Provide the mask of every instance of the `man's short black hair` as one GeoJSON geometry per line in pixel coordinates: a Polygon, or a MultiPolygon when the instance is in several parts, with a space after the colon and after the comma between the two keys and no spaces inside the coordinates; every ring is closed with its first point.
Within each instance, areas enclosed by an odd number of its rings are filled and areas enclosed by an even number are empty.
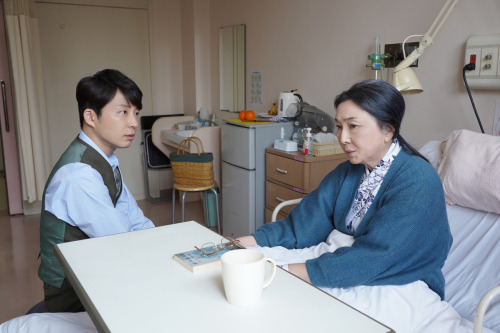
{"type": "Polygon", "coordinates": [[[85,77],[80,80],[76,89],[76,98],[78,103],[78,107],[80,122],[80,127],[83,128],[83,114],[85,109],[93,109],[97,116],[100,117],[102,108],[112,100],[119,89],[128,102],[139,110],[142,110],[142,93],[138,86],[129,78],[117,70],[111,69],[104,69],[91,76],[85,77]]]}

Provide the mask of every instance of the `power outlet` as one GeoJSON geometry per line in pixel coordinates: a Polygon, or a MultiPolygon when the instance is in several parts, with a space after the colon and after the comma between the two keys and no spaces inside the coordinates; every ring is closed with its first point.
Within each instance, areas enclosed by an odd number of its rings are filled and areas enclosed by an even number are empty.
{"type": "Polygon", "coordinates": [[[499,47],[488,47],[486,48],[482,48],[481,57],[480,76],[496,76],[498,71],[498,59],[499,47]]]}
{"type": "Polygon", "coordinates": [[[468,76],[466,77],[478,77],[480,74],[481,52],[481,48],[467,48],[466,51],[465,58],[465,62],[464,66],[470,63],[475,63],[476,65],[475,70],[471,71],[467,71],[466,75],[468,76]]]}
{"type": "Polygon", "coordinates": [[[482,89],[500,89],[500,69],[499,65],[500,49],[500,34],[493,34],[491,35],[484,35],[470,36],[467,40],[465,50],[465,64],[469,64],[475,56],[476,62],[476,69],[473,71],[466,71],[465,73],[469,87],[471,88],[482,89]]]}
{"type": "MultiPolygon", "coordinates": [[[[384,52],[386,56],[386,58],[384,61],[386,68],[393,68],[397,66],[400,62],[404,60],[403,50],[402,47],[402,42],[397,44],[385,44],[384,52]]],[[[407,56],[419,47],[420,42],[411,42],[409,43],[405,43],[405,52],[407,56]]],[[[409,67],[418,67],[418,58],[417,60],[409,67]]]]}

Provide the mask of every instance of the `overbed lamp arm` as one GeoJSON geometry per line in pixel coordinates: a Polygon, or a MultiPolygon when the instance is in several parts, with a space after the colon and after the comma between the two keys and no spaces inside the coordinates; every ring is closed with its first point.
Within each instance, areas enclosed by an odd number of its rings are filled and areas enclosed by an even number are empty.
{"type": "Polygon", "coordinates": [[[423,91],[423,89],[414,72],[409,67],[414,62],[423,54],[424,50],[432,44],[435,37],[450,14],[458,2],[460,0],[447,0],[443,7],[427,32],[422,38],[417,49],[416,49],[399,64],[395,67],[393,77],[393,83],[395,87],[403,93],[419,93],[423,91]]]}

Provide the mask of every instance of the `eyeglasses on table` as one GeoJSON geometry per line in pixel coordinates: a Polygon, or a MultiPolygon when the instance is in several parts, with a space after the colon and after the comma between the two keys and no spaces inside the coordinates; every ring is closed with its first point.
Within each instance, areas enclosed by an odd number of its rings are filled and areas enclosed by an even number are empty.
{"type": "Polygon", "coordinates": [[[224,250],[230,250],[238,248],[243,248],[238,244],[240,240],[233,239],[233,232],[230,237],[223,237],[218,245],[212,242],[208,242],[199,247],[195,246],[196,249],[201,252],[201,256],[210,256],[224,250]]]}

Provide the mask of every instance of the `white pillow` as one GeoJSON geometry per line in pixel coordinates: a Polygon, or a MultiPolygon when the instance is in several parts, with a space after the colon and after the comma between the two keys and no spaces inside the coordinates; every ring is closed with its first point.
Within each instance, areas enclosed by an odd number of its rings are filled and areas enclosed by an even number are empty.
{"type": "Polygon", "coordinates": [[[479,210],[500,214],[500,136],[495,136],[478,133],[462,129],[454,131],[448,137],[443,157],[438,168],[438,172],[442,180],[447,204],[458,205],[479,210]]]}
{"type": "Polygon", "coordinates": [[[440,146],[442,142],[443,141],[434,140],[430,140],[432,141],[429,141],[422,147],[418,150],[420,154],[422,154],[430,163],[437,171],[439,163],[442,157],[440,146]]]}

